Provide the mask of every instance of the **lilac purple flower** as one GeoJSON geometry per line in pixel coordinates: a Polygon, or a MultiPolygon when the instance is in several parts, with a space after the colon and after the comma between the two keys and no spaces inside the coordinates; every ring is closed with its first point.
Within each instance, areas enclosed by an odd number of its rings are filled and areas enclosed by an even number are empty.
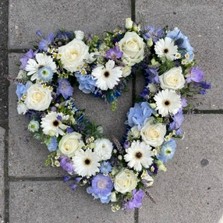
{"type": "Polygon", "coordinates": [[[92,75],[82,75],[81,73],[77,72],[76,74],[75,72],[75,77],[76,77],[79,84],[79,89],[83,92],[87,94],[92,93],[95,91],[96,87],[96,81],[92,75]]]}
{"type": "Polygon", "coordinates": [[[146,81],[146,84],[153,83],[159,83],[159,77],[158,68],[154,67],[148,67],[145,69],[145,73],[144,73],[146,81]]]}
{"type": "Polygon", "coordinates": [[[20,59],[21,65],[20,64],[20,69],[23,69],[24,70],[27,64],[28,60],[34,58],[36,53],[37,52],[34,52],[31,48],[28,52],[23,55],[20,59]]]}
{"type": "Polygon", "coordinates": [[[68,173],[73,172],[74,168],[73,170],[73,165],[70,159],[71,158],[69,158],[65,156],[61,156],[60,159],[60,165],[64,170],[68,172],[68,173]]]}
{"type": "Polygon", "coordinates": [[[183,112],[182,109],[180,109],[177,114],[176,114],[172,117],[173,121],[173,122],[170,123],[169,128],[171,130],[176,130],[180,128],[184,120],[183,112]]]}
{"type": "Polygon", "coordinates": [[[39,50],[47,51],[50,44],[52,44],[52,41],[53,43],[55,37],[54,33],[50,33],[46,38],[44,38],[40,41],[38,46],[39,50]]]}
{"type": "Polygon", "coordinates": [[[187,83],[190,83],[191,81],[196,82],[198,83],[202,81],[204,77],[204,73],[203,72],[200,68],[196,67],[193,67],[190,72],[187,76],[187,80],[186,78],[187,83]]]}
{"type": "Polygon", "coordinates": [[[105,176],[101,174],[99,174],[94,177],[93,178],[91,183],[91,187],[88,187],[87,190],[88,193],[93,195],[96,199],[99,198],[102,203],[107,203],[111,200],[110,199],[111,192],[113,188],[113,183],[110,177],[109,176],[105,176]]]}
{"type": "Polygon", "coordinates": [[[144,31],[144,32],[143,36],[145,40],[147,40],[151,38],[154,42],[156,42],[161,38],[164,36],[164,30],[160,28],[155,29],[157,28],[151,26],[147,26],[144,31]]]}
{"type": "Polygon", "coordinates": [[[135,103],[134,107],[130,108],[130,109],[127,115],[128,115],[128,122],[127,122],[130,127],[136,126],[141,127],[146,120],[151,116],[153,111],[147,102],[143,102],[139,103],[135,103]]]}
{"type": "Polygon", "coordinates": [[[120,49],[118,45],[117,45],[113,48],[109,49],[106,53],[106,58],[108,59],[117,60],[115,59],[120,59],[122,57],[123,53],[120,49]]]}
{"type": "Polygon", "coordinates": [[[55,137],[51,137],[50,140],[49,144],[47,146],[49,151],[52,152],[57,150],[58,145],[57,138],[55,137]]]}
{"type": "Polygon", "coordinates": [[[205,95],[206,94],[206,90],[211,88],[211,84],[204,81],[201,82],[197,85],[201,88],[199,92],[200,94],[205,95]]]}
{"type": "Polygon", "coordinates": [[[66,79],[59,79],[58,84],[59,84],[57,89],[57,93],[58,95],[60,94],[65,98],[63,99],[67,99],[73,95],[73,88],[70,84],[70,82],[66,79]]]}
{"type": "Polygon", "coordinates": [[[140,208],[142,205],[142,200],[145,194],[143,190],[142,189],[136,190],[137,189],[133,190],[132,195],[132,199],[128,201],[125,205],[125,208],[128,209],[140,208]]]}
{"type": "Polygon", "coordinates": [[[163,162],[164,163],[165,163],[169,160],[173,158],[176,148],[176,144],[175,140],[172,139],[170,140],[167,142],[166,142],[162,145],[160,153],[157,156],[157,158],[163,162]]]}

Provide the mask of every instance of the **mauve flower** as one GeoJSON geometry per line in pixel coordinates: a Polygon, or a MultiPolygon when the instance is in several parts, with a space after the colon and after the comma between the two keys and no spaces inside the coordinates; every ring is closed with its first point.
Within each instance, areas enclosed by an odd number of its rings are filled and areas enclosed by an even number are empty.
{"type": "Polygon", "coordinates": [[[75,77],[76,77],[79,84],[79,89],[83,92],[87,94],[92,93],[95,91],[96,86],[96,82],[95,78],[91,75],[82,75],[81,73],[77,72],[76,74],[75,72],[75,77]]]}
{"type": "Polygon", "coordinates": [[[153,111],[150,107],[148,103],[146,102],[142,102],[140,103],[135,103],[134,107],[130,108],[130,109],[128,113],[128,122],[127,122],[130,127],[136,126],[141,127],[146,120],[150,117],[153,111]]]}
{"type": "Polygon", "coordinates": [[[37,52],[34,52],[31,48],[28,52],[23,55],[20,59],[21,65],[20,64],[20,69],[23,69],[24,70],[27,64],[28,60],[34,58],[36,53],[37,52]]]}
{"type": "Polygon", "coordinates": [[[70,158],[63,156],[61,156],[60,159],[60,165],[63,169],[69,173],[73,172],[73,165],[70,159],[70,158]]]}
{"type": "Polygon", "coordinates": [[[180,128],[184,120],[183,111],[181,110],[183,109],[179,110],[177,114],[174,115],[172,119],[173,119],[173,122],[170,123],[169,128],[171,130],[176,130],[180,128]]]}
{"type": "Polygon", "coordinates": [[[59,84],[57,89],[57,93],[58,95],[61,94],[63,94],[61,95],[65,98],[63,99],[67,99],[73,95],[73,87],[72,87],[67,79],[59,79],[58,84],[59,84]]]}
{"type": "Polygon", "coordinates": [[[117,45],[113,48],[109,49],[106,53],[106,58],[108,59],[117,60],[115,59],[120,59],[122,57],[123,53],[124,52],[120,51],[120,49],[118,45],[117,45]]]}
{"type": "Polygon", "coordinates": [[[204,73],[203,72],[200,68],[196,67],[193,67],[190,72],[187,76],[187,80],[186,78],[187,83],[191,83],[189,82],[193,81],[198,83],[202,81],[204,77],[204,73]]]}
{"type": "Polygon", "coordinates": [[[141,189],[140,188],[137,192],[136,188],[134,191],[133,189],[132,196],[133,196],[131,200],[130,200],[125,204],[125,208],[128,209],[140,208],[142,205],[142,200],[145,194],[143,190],[141,189]]]}

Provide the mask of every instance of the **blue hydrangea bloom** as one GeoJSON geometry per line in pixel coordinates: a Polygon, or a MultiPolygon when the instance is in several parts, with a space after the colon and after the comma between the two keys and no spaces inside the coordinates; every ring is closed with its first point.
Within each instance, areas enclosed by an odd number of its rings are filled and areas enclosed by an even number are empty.
{"type": "Polygon", "coordinates": [[[39,79],[45,82],[48,82],[52,80],[53,76],[53,72],[51,68],[49,67],[44,66],[46,67],[41,67],[38,71],[38,75],[39,79]]]}
{"type": "Polygon", "coordinates": [[[113,183],[110,177],[109,176],[105,176],[101,174],[97,174],[92,180],[91,185],[92,186],[87,188],[87,193],[91,194],[97,199],[99,198],[102,204],[103,203],[109,203],[110,199],[111,192],[113,188],[113,183]]]}
{"type": "Polygon", "coordinates": [[[105,161],[101,163],[100,170],[101,173],[107,175],[112,171],[112,167],[110,163],[111,162],[105,161]]]}
{"type": "Polygon", "coordinates": [[[192,60],[194,55],[193,50],[194,50],[189,41],[188,37],[183,34],[178,28],[174,28],[172,31],[168,32],[167,37],[168,37],[174,40],[176,45],[178,46],[179,50],[187,51],[185,52],[181,52],[184,56],[187,52],[190,56],[190,60],[192,60]]]}
{"type": "Polygon", "coordinates": [[[147,102],[143,102],[139,103],[135,103],[134,107],[130,108],[130,109],[127,115],[128,117],[128,122],[127,122],[130,127],[136,126],[141,127],[146,120],[152,115],[153,111],[147,102]]]}
{"type": "Polygon", "coordinates": [[[75,75],[79,84],[79,89],[83,92],[87,94],[92,93],[95,91],[96,85],[96,81],[92,75],[83,75],[79,72],[75,73],[75,75]]]}
{"type": "Polygon", "coordinates": [[[47,146],[49,151],[52,152],[57,150],[58,145],[57,138],[55,137],[51,137],[49,144],[47,146]]]}
{"type": "Polygon", "coordinates": [[[26,90],[33,84],[31,82],[27,82],[25,85],[21,83],[18,83],[16,89],[16,94],[19,100],[20,98],[21,100],[21,98],[23,95],[24,94],[28,91],[26,90]]]}
{"type": "Polygon", "coordinates": [[[175,140],[172,139],[170,140],[169,141],[164,143],[161,148],[160,154],[158,154],[157,158],[163,162],[165,163],[169,160],[173,158],[176,148],[176,144],[175,140]]]}
{"type": "Polygon", "coordinates": [[[70,82],[66,79],[59,79],[58,84],[57,92],[58,96],[60,94],[65,98],[63,99],[67,99],[73,95],[73,88],[70,84],[70,82]]]}

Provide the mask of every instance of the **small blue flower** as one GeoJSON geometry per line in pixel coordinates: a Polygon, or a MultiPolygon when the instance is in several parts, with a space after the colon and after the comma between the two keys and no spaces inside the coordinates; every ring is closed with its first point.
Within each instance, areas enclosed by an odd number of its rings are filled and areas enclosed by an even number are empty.
{"type": "Polygon", "coordinates": [[[100,172],[106,175],[107,175],[112,171],[112,167],[110,163],[111,162],[105,161],[103,163],[102,161],[100,168],[100,172]]]}
{"type": "Polygon", "coordinates": [[[73,95],[73,88],[70,84],[70,82],[66,79],[59,79],[58,84],[59,84],[57,89],[57,93],[58,95],[60,94],[65,98],[63,99],[67,99],[73,95]]]}
{"type": "MultiPolygon", "coordinates": [[[[52,44],[52,41],[53,43],[55,37],[54,33],[50,33],[47,37],[42,39],[40,42],[38,46],[39,50],[47,51],[50,44],[52,44]]],[[[37,31],[37,35],[41,36],[42,34],[43,33],[38,33],[37,31]]]]}
{"type": "Polygon", "coordinates": [[[31,82],[27,82],[25,85],[21,83],[18,83],[17,86],[16,90],[16,94],[18,98],[18,99],[22,99],[20,98],[26,93],[28,88],[30,87],[32,83],[31,82]]]}
{"type": "Polygon", "coordinates": [[[162,145],[161,149],[160,154],[158,154],[157,158],[163,162],[165,163],[169,160],[173,158],[176,148],[176,144],[175,140],[172,139],[162,145]]]}
{"type": "Polygon", "coordinates": [[[53,76],[53,72],[51,68],[49,67],[44,66],[46,67],[41,67],[38,71],[38,75],[39,79],[45,82],[48,82],[52,80],[53,76]]]}
{"type": "Polygon", "coordinates": [[[129,112],[128,113],[128,122],[127,122],[130,127],[136,126],[141,127],[146,120],[152,115],[153,111],[147,102],[142,102],[140,103],[135,103],[134,107],[130,108],[129,112]]]}
{"type": "Polygon", "coordinates": [[[95,91],[96,85],[96,81],[92,75],[84,75],[79,72],[75,73],[75,78],[76,76],[78,83],[79,81],[79,89],[83,92],[87,94],[92,93],[95,91]]]}
{"type": "Polygon", "coordinates": [[[49,151],[52,152],[57,150],[58,145],[57,138],[55,137],[51,137],[50,140],[49,144],[47,146],[49,151]]]}

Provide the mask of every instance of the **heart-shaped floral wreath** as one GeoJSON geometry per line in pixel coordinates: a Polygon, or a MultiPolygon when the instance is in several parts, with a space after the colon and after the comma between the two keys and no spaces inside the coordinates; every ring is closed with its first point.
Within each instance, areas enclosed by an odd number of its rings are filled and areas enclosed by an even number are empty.
{"type": "MultiPolygon", "coordinates": [[[[174,139],[182,137],[181,127],[183,120],[183,109],[189,107],[187,99],[196,94],[205,94],[206,90],[210,88],[210,84],[203,81],[204,74],[195,64],[193,49],[190,44],[188,39],[177,27],[170,31],[166,28],[159,29],[149,26],[142,29],[130,19],[126,19],[125,29],[116,29],[112,32],[108,32],[101,38],[95,35],[90,35],[86,37],[82,31],[69,32],[61,31],[42,39],[37,47],[28,51],[21,59],[20,71],[17,78],[18,113],[27,115],[31,120],[28,127],[35,137],[45,143],[50,153],[45,164],[64,169],[69,175],[63,178],[73,190],[79,185],[87,185],[87,192],[103,203],[111,203],[113,210],[139,208],[147,188],[152,186],[155,176],[159,170],[166,170],[165,163],[173,157],[176,147],[176,143],[174,139]],[[110,140],[103,137],[103,128],[93,124],[86,117],[83,111],[78,109],[73,98],[73,86],[77,84],[80,90],[87,94],[90,93],[97,97],[101,97],[111,104],[114,110],[118,98],[126,87],[127,82],[132,73],[139,76],[141,72],[145,77],[145,86],[138,101],[129,111],[127,115],[127,130],[122,142],[115,139],[110,140]]],[[[42,37],[41,31],[36,34],[42,37]]]]}

